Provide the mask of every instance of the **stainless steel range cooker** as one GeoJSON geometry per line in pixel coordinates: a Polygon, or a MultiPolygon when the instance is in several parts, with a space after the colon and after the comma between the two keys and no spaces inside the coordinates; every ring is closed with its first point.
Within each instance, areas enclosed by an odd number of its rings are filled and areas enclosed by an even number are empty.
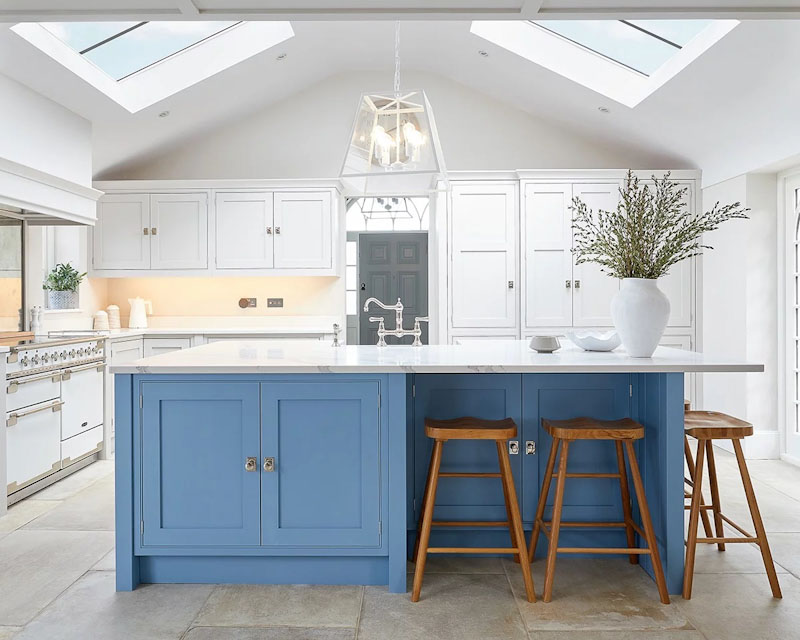
{"type": "Polygon", "coordinates": [[[19,342],[6,355],[5,371],[6,453],[6,479],[9,505],[94,461],[103,446],[103,397],[106,356],[106,339],[97,335],[68,338],[50,338],[19,342]]]}

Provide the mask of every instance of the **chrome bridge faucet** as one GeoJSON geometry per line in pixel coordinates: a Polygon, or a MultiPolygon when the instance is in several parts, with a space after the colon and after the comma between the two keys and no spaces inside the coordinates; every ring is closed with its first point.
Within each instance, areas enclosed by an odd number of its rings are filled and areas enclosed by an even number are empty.
{"type": "Polygon", "coordinates": [[[415,317],[414,328],[406,331],[403,327],[403,311],[404,307],[399,296],[395,305],[387,305],[383,303],[375,297],[371,297],[364,302],[364,312],[368,312],[370,304],[374,303],[384,310],[394,310],[396,314],[395,328],[386,330],[383,317],[369,317],[369,322],[378,322],[379,324],[377,332],[378,336],[377,346],[382,347],[387,346],[385,339],[387,335],[401,338],[408,335],[414,336],[414,340],[411,346],[422,346],[421,337],[422,332],[420,322],[429,322],[429,317],[415,317]]]}

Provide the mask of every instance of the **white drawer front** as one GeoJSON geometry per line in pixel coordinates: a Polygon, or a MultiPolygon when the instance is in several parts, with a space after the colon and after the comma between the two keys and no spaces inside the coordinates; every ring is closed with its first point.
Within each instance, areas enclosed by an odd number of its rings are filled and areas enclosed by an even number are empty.
{"type": "Polygon", "coordinates": [[[7,410],[11,411],[50,400],[57,399],[60,395],[60,384],[61,378],[60,374],[51,374],[53,375],[24,377],[6,383],[7,410]]]}
{"type": "Polygon", "coordinates": [[[9,494],[47,475],[60,469],[61,463],[60,434],[61,412],[52,408],[60,409],[60,403],[56,401],[22,409],[14,421],[14,413],[7,414],[7,423],[13,423],[6,428],[7,440],[7,480],[9,494]]]}
{"type": "Polygon", "coordinates": [[[103,372],[95,366],[84,369],[70,370],[69,379],[62,382],[62,398],[63,402],[61,437],[64,440],[103,423],[103,372]]]}
{"type": "Polygon", "coordinates": [[[101,450],[103,445],[103,430],[101,425],[67,439],[61,443],[61,449],[62,467],[66,467],[71,464],[90,454],[101,450]]]}

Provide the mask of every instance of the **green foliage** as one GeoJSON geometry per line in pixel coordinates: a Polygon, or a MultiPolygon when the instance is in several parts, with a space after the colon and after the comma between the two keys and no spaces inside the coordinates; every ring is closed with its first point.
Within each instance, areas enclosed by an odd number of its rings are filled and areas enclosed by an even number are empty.
{"type": "Polygon", "coordinates": [[[673,265],[713,247],[702,244],[702,234],[715,230],[724,222],[736,218],[747,218],[747,209],[738,202],[722,206],[717,202],[710,211],[693,215],[684,200],[687,189],[670,180],[670,173],[660,180],[653,177],[653,185],[640,185],[639,179],[629,170],[623,187],[619,188],[620,200],[616,210],[593,212],[576,196],[572,203],[574,239],[573,248],[577,263],[595,263],[600,265],[602,271],[615,278],[639,278],[656,279],[665,275],[673,265]]]}
{"type": "Polygon", "coordinates": [[[81,274],[68,263],[66,264],[60,263],[55,266],[48,275],[43,285],[44,290],[59,291],[69,291],[73,292],[77,291],[80,284],[83,279],[87,274],[85,273],[81,274]]]}

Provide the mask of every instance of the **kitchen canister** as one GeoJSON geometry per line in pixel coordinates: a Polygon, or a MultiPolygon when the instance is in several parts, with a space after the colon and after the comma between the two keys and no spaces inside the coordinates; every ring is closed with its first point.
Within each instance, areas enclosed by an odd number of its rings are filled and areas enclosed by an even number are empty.
{"type": "Polygon", "coordinates": [[[109,331],[109,317],[106,311],[100,310],[94,314],[93,321],[93,329],[97,331],[109,331]]]}
{"type": "Polygon", "coordinates": [[[118,330],[121,328],[120,315],[120,309],[118,305],[112,304],[106,308],[108,316],[108,322],[110,330],[118,330]]]}

